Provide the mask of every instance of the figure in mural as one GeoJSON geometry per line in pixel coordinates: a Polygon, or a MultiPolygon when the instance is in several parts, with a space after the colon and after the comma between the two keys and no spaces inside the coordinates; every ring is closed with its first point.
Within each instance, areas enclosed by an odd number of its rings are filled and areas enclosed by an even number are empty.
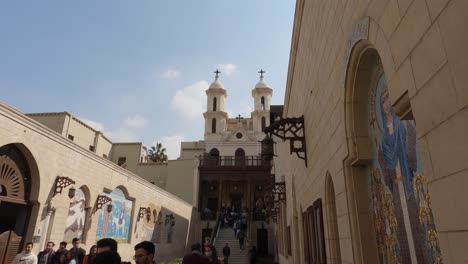
{"type": "Polygon", "coordinates": [[[115,239],[118,243],[125,243],[129,241],[131,218],[131,213],[133,210],[133,202],[125,197],[124,192],[117,187],[113,192],[107,195],[112,199],[113,209],[110,214],[107,210],[107,205],[103,206],[98,219],[97,239],[104,238],[111,238],[115,239]]]}
{"type": "Polygon", "coordinates": [[[70,203],[64,234],[64,241],[68,241],[71,242],[73,238],[77,237],[78,238],[82,239],[82,236],[85,223],[86,216],[85,209],[86,202],[85,195],[82,189],[77,189],[74,197],[70,203]]]}
{"type": "Polygon", "coordinates": [[[426,180],[422,173],[422,166],[416,138],[416,128],[414,120],[401,120],[395,113],[391,104],[385,78],[380,66],[376,65],[373,74],[372,85],[369,95],[369,131],[372,142],[374,157],[370,174],[370,196],[379,255],[382,263],[441,263],[442,259],[440,253],[435,226],[433,220],[426,180]]]}

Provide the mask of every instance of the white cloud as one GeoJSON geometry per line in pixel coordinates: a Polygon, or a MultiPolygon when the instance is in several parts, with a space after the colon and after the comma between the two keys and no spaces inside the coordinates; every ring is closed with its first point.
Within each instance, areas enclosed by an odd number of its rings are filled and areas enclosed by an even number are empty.
{"type": "Polygon", "coordinates": [[[170,79],[174,79],[180,76],[180,71],[170,68],[168,68],[168,69],[161,73],[161,75],[163,78],[170,79]]]}
{"type": "Polygon", "coordinates": [[[104,135],[108,137],[112,142],[134,142],[138,141],[137,136],[130,130],[124,127],[123,127],[118,128],[118,129],[110,131],[104,131],[104,135]]]}
{"type": "Polygon", "coordinates": [[[166,153],[168,157],[169,160],[173,160],[179,158],[180,154],[181,142],[185,140],[184,137],[177,135],[173,135],[175,136],[164,136],[157,140],[153,145],[157,142],[161,143],[164,149],[165,147],[166,149],[166,153]]]}
{"type": "Polygon", "coordinates": [[[172,110],[177,111],[181,115],[187,119],[194,120],[202,117],[203,112],[205,112],[206,108],[206,96],[205,91],[209,85],[207,81],[202,80],[195,83],[186,87],[181,90],[176,91],[176,93],[173,97],[171,102],[171,106],[172,110]]]}
{"type": "Polygon", "coordinates": [[[127,117],[125,120],[125,124],[127,127],[140,129],[145,127],[147,123],[147,119],[139,115],[136,115],[132,117],[127,117]]]}
{"type": "Polygon", "coordinates": [[[104,129],[104,125],[102,123],[85,118],[78,117],[79,121],[80,120],[89,126],[98,131],[103,131],[104,129]]]}
{"type": "Polygon", "coordinates": [[[222,65],[218,65],[218,67],[222,73],[223,73],[227,76],[230,76],[237,71],[237,66],[234,64],[220,64],[222,65]]]}

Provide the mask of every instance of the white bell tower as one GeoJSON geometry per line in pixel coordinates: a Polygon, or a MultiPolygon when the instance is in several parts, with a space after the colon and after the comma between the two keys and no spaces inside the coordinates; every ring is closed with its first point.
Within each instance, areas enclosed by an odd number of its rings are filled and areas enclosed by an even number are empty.
{"type": "Polygon", "coordinates": [[[220,71],[218,69],[214,72],[215,74],[215,80],[206,91],[207,97],[207,111],[203,115],[205,119],[205,139],[207,139],[207,136],[214,134],[219,134],[226,131],[226,124],[227,114],[228,113],[224,112],[225,100],[227,96],[227,92],[224,88],[224,86],[219,79],[219,75],[220,71]]]}
{"type": "Polygon", "coordinates": [[[252,113],[253,123],[253,127],[255,132],[263,132],[264,128],[270,126],[270,112],[271,98],[273,92],[271,88],[264,80],[264,76],[262,75],[266,72],[262,69],[259,71],[260,75],[260,81],[257,83],[252,91],[252,96],[254,99],[255,110],[252,113]]]}

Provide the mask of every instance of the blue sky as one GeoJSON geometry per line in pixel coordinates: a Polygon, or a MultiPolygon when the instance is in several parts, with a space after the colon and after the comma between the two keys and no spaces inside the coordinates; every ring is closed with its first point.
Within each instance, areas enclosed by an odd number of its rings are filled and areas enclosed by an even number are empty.
{"type": "Polygon", "coordinates": [[[114,141],[138,141],[149,145],[156,141],[161,141],[169,151],[170,158],[177,158],[181,140],[202,140],[204,121],[201,114],[206,103],[205,91],[214,78],[213,72],[217,67],[222,71],[221,78],[228,93],[226,109],[229,114],[248,116],[253,106],[251,90],[258,80],[258,71],[262,68],[267,71],[265,79],[274,89],[273,104],[283,104],[289,56],[295,0],[237,0],[233,1],[153,0],[140,1],[120,0],[103,0],[57,1],[42,0],[38,1],[1,1],[0,6],[0,100],[25,112],[54,112],[67,111],[105,133],[114,141]]]}

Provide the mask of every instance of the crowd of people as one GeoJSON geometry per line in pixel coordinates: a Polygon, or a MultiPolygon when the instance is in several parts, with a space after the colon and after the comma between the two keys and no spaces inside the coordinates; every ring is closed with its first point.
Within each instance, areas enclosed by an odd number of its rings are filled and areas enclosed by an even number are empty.
{"type": "MultiPolygon", "coordinates": [[[[36,256],[33,252],[33,242],[27,242],[24,247],[24,250],[15,257],[13,264],[127,264],[131,262],[122,261],[118,251],[118,242],[111,238],[103,238],[90,248],[88,255],[81,245],[81,240],[75,237],[72,241],[72,247],[67,250],[67,242],[61,242],[58,249],[54,251],[55,243],[51,241],[48,242],[45,249],[36,256]]],[[[134,248],[135,252],[134,259],[136,264],[154,264],[155,247],[153,243],[149,241],[144,241],[137,244],[134,248]]]]}
{"type": "MultiPolygon", "coordinates": [[[[204,251],[202,251],[202,246],[200,243],[196,243],[191,246],[191,253],[185,255],[183,259],[182,264],[228,264],[230,255],[230,248],[228,242],[223,249],[223,255],[222,259],[218,258],[217,252],[215,246],[211,244],[209,244],[204,247],[204,251]]],[[[257,248],[253,247],[249,252],[249,264],[256,264],[257,256],[256,249],[257,248]]]]}
{"type": "Polygon", "coordinates": [[[245,242],[247,238],[247,225],[248,209],[240,210],[239,208],[231,209],[231,207],[226,208],[222,207],[221,209],[220,222],[221,228],[229,227],[233,228],[234,235],[239,242],[239,246],[242,251],[245,247],[245,242]]]}

